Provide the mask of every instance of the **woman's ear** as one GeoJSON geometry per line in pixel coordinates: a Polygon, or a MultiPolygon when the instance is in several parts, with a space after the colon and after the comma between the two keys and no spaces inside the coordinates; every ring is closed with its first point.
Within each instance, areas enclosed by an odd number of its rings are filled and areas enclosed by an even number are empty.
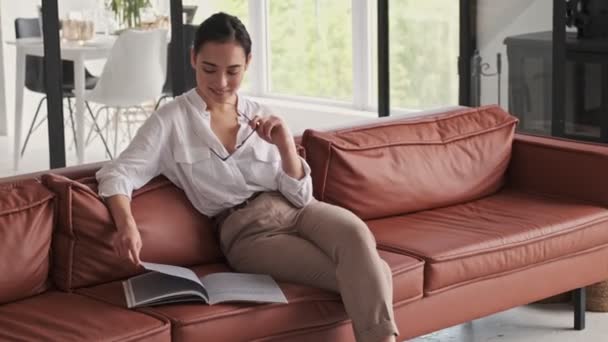
{"type": "Polygon", "coordinates": [[[192,68],[196,70],[196,54],[194,48],[190,48],[190,60],[192,68]]]}
{"type": "Polygon", "coordinates": [[[245,70],[247,70],[252,59],[252,55],[253,54],[249,53],[246,59],[245,70]]]}

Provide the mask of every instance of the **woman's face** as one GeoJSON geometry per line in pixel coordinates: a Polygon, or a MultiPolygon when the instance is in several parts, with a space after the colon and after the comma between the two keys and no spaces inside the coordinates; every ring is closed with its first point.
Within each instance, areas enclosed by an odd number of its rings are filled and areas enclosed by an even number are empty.
{"type": "Polygon", "coordinates": [[[243,48],[236,41],[224,42],[226,43],[212,42],[207,42],[202,45],[198,52],[193,49],[191,53],[191,63],[196,72],[197,87],[204,97],[215,102],[224,103],[231,101],[239,88],[252,55],[246,56],[243,48]]]}

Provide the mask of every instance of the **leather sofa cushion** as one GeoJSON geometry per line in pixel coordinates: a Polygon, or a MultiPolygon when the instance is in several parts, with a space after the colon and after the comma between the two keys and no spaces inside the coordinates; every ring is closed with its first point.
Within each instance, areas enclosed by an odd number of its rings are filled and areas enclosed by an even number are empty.
{"type": "Polygon", "coordinates": [[[9,183],[0,184],[0,304],[38,294],[46,290],[50,261],[49,253],[53,224],[53,201],[54,195],[36,180],[25,180],[9,183]]]}
{"type": "MultiPolygon", "coordinates": [[[[97,193],[96,181],[92,178],[85,179],[81,182],[74,181],[58,175],[49,174],[42,177],[44,184],[57,194],[58,210],[58,220],[53,242],[53,254],[54,268],[52,272],[53,278],[58,287],[65,290],[94,285],[134,275],[141,271],[126,259],[119,257],[114,248],[113,241],[116,234],[116,229],[109,211],[97,193]]],[[[133,213],[142,237],[143,246],[140,257],[145,261],[181,265],[185,266],[217,261],[223,258],[208,218],[197,211],[190,203],[183,192],[165,178],[157,178],[133,193],[131,204],[133,213]]]]}
{"type": "Polygon", "coordinates": [[[0,306],[0,340],[5,341],[151,341],[171,341],[170,325],[168,321],[114,306],[79,295],[55,291],[50,291],[40,295],[20,301],[0,306]]]}
{"type": "Polygon", "coordinates": [[[506,189],[497,194],[469,203],[407,215],[369,221],[367,223],[381,248],[417,255],[425,260],[425,295],[432,295],[455,287],[505,274],[561,258],[567,258],[578,252],[586,251],[608,245],[608,210],[601,207],[565,199],[506,189]]]}
{"type": "MultiPolygon", "coordinates": [[[[165,317],[172,322],[174,339],[178,341],[246,341],[298,331],[314,330],[324,327],[335,325],[336,329],[348,319],[338,294],[310,287],[287,283],[279,283],[289,302],[285,304],[224,303],[211,306],[193,303],[164,305],[136,309],[142,312],[157,316],[165,317]]],[[[394,290],[394,303],[406,303],[420,299],[422,295],[423,262],[416,258],[380,250],[380,255],[390,266],[393,272],[394,290]]],[[[123,291],[120,281],[89,288],[80,288],[77,292],[115,305],[126,306],[123,291]]],[[[192,268],[200,277],[210,273],[231,271],[225,264],[212,264],[192,268]]]]}
{"type": "Polygon", "coordinates": [[[510,157],[512,140],[517,119],[495,105],[472,109],[463,109],[431,116],[402,119],[332,132],[305,131],[303,140],[308,162],[312,170],[314,194],[317,199],[350,209],[364,220],[390,216],[466,202],[491,194],[501,187],[510,157]]]}

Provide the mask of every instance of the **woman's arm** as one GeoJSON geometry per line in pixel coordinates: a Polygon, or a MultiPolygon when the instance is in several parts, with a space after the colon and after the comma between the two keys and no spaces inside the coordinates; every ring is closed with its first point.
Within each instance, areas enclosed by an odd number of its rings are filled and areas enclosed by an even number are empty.
{"type": "Polygon", "coordinates": [[[310,174],[310,168],[306,162],[298,155],[293,137],[287,126],[281,118],[273,115],[263,117],[256,114],[251,121],[251,125],[264,140],[276,146],[280,153],[282,164],[277,176],[278,188],[281,193],[294,205],[301,208],[308,204],[313,198],[312,181],[310,174]]]}
{"type": "Polygon", "coordinates": [[[166,143],[167,134],[157,112],[150,117],[138,131],[136,135],[124,152],[116,159],[108,163],[95,174],[99,184],[99,195],[105,199],[118,233],[113,243],[119,256],[130,259],[136,265],[140,263],[139,255],[142,247],[141,237],[131,210],[130,202],[132,191],[142,186],[160,173],[162,161],[161,161],[163,147],[166,143]]]}
{"type": "Polygon", "coordinates": [[[285,173],[293,179],[300,180],[306,176],[302,161],[297,153],[297,150],[295,144],[291,138],[291,143],[285,143],[284,145],[280,146],[277,145],[279,152],[281,156],[282,164],[282,168],[285,173]]]}
{"type": "Polygon", "coordinates": [[[141,263],[139,256],[142,246],[141,237],[131,211],[130,200],[128,196],[124,195],[114,195],[107,198],[106,202],[117,228],[118,234],[115,241],[113,241],[114,245],[119,256],[129,258],[134,264],[138,265],[141,263]]]}

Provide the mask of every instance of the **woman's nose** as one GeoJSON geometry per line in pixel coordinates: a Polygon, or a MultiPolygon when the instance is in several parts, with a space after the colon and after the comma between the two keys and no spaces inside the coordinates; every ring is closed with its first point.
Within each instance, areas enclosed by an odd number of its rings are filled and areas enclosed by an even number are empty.
{"type": "Polygon", "coordinates": [[[217,85],[222,88],[227,86],[227,84],[228,84],[226,75],[224,73],[220,73],[217,80],[217,85]]]}

